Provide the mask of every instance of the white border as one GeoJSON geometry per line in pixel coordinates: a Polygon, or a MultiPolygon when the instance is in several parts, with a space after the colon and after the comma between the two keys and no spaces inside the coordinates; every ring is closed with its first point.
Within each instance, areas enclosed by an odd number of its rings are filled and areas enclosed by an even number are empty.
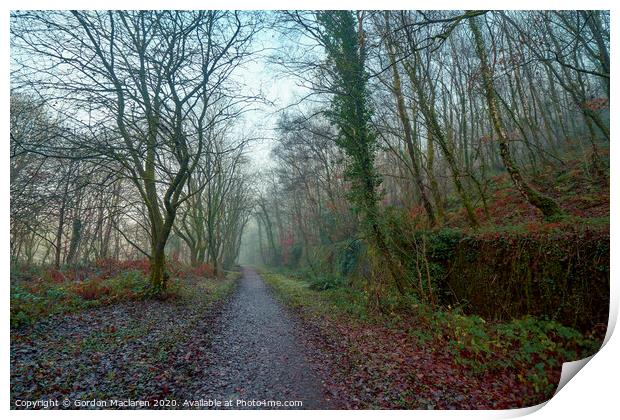
{"type": "MultiPolygon", "coordinates": [[[[6,305],[2,314],[4,329],[4,344],[1,349],[2,359],[2,386],[0,404],[5,410],[9,409],[9,209],[8,201],[9,191],[8,141],[9,121],[9,9],[179,9],[285,9],[289,8],[338,9],[354,8],[363,9],[580,9],[610,9],[612,26],[612,74],[620,64],[615,53],[618,38],[614,2],[597,0],[582,1],[570,0],[549,0],[544,2],[528,0],[516,1],[451,1],[435,0],[431,2],[415,1],[390,1],[372,2],[364,0],[350,1],[298,1],[268,0],[253,2],[239,0],[197,1],[176,0],[172,2],[159,0],[143,1],[93,0],[89,2],[72,0],[51,2],[27,0],[17,1],[9,0],[2,3],[5,12],[0,17],[1,49],[2,65],[0,69],[4,82],[0,87],[3,109],[2,125],[5,141],[2,150],[4,163],[0,168],[2,172],[2,197],[6,200],[0,211],[5,222],[1,226],[3,238],[0,254],[4,277],[3,297],[6,305]]],[[[610,419],[618,413],[618,378],[619,370],[617,356],[620,352],[617,336],[612,336],[602,350],[552,399],[530,415],[531,419],[574,418],[610,419]]],[[[459,418],[503,418],[521,416],[534,409],[501,411],[395,411],[388,413],[382,411],[328,412],[290,412],[280,411],[216,412],[200,413],[188,411],[178,412],[159,412],[149,411],[112,413],[108,411],[87,413],[94,418],[106,418],[111,415],[125,417],[146,418],[159,417],[168,419],[179,416],[205,416],[230,419],[239,417],[280,419],[289,418],[291,414],[302,419],[314,418],[318,415],[327,419],[352,416],[359,418],[378,418],[387,415],[396,419],[459,418]]],[[[611,258],[612,298],[611,309],[613,321],[617,320],[618,306],[618,289],[615,277],[618,271],[617,230],[613,222],[611,228],[612,239],[611,258]]],[[[9,415],[18,418],[34,417],[51,418],[63,416],[69,418],[82,418],[85,412],[26,412],[12,410],[9,415]]],[[[618,208],[618,177],[612,152],[611,192],[611,205],[612,215],[618,208]]],[[[614,103],[611,116],[611,131],[615,134],[617,111],[614,103]]],[[[612,98],[616,97],[615,85],[612,81],[612,98]]]]}

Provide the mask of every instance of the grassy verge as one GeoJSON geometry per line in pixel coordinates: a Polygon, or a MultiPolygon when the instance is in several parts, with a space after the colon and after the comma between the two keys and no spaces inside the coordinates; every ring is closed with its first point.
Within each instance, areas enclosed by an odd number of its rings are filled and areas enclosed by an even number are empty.
{"type": "Polygon", "coordinates": [[[262,277],[275,293],[278,298],[285,304],[302,310],[313,316],[321,316],[336,320],[344,318],[354,322],[378,322],[382,319],[375,313],[368,311],[364,292],[351,288],[343,287],[334,287],[320,291],[311,289],[313,284],[294,272],[277,273],[273,272],[261,272],[262,277]]]}
{"type": "Polygon", "coordinates": [[[508,322],[488,322],[477,316],[468,316],[457,310],[431,308],[420,303],[413,297],[392,297],[394,303],[390,313],[378,313],[369,310],[365,293],[350,287],[337,285],[324,291],[314,290],[316,281],[292,274],[265,272],[262,276],[278,298],[288,305],[298,309],[307,320],[319,317],[333,324],[344,323],[355,329],[370,329],[378,327],[407,333],[409,345],[435,352],[446,353],[459,368],[471,375],[480,377],[486,375],[509,374],[536,394],[529,397],[531,403],[537,403],[551,396],[555,388],[562,362],[585,357],[597,351],[601,343],[589,337],[585,337],[577,331],[552,321],[526,317],[508,322]]]}

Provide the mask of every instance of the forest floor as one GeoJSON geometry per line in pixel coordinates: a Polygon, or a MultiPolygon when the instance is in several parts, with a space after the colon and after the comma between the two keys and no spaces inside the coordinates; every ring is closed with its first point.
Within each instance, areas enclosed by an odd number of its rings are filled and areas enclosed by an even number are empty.
{"type": "Polygon", "coordinates": [[[543,325],[531,320],[521,320],[499,327],[507,330],[512,338],[491,336],[492,325],[470,323],[473,318],[438,312],[424,315],[421,306],[418,314],[393,313],[384,315],[370,312],[363,303],[364,297],[347,288],[338,288],[321,291],[312,290],[304,277],[289,273],[263,272],[262,276],[276,295],[304,323],[303,333],[307,340],[313,343],[313,359],[315,366],[320,366],[328,394],[348,409],[506,409],[533,406],[549,400],[553,395],[560,378],[562,362],[579,359],[591,354],[601,344],[593,341],[588,350],[560,354],[559,349],[575,338],[570,337],[567,342],[556,341],[563,332],[562,328],[544,333],[539,328],[543,325]],[[494,350],[487,353],[485,339],[500,345],[494,350]],[[458,344],[467,341],[470,333],[477,338],[461,350],[458,344]]]}
{"type": "Polygon", "coordinates": [[[89,400],[128,399],[149,401],[153,404],[162,399],[194,399],[205,381],[205,372],[208,365],[212,339],[217,330],[219,316],[228,297],[238,282],[234,276],[218,280],[195,276],[183,281],[194,292],[174,299],[158,300],[131,299],[127,301],[113,302],[83,310],[76,306],[76,310],[69,313],[52,314],[25,326],[11,329],[11,400],[89,400]]]}
{"type": "MultiPolygon", "coordinates": [[[[232,409],[249,408],[264,401],[279,401],[282,405],[301,400],[302,405],[293,408],[334,408],[334,403],[324,396],[322,384],[306,360],[309,343],[300,342],[296,331],[301,327],[273,297],[255,271],[245,268],[240,281],[228,279],[211,288],[201,288],[202,295],[191,299],[162,301],[140,300],[116,303],[67,314],[53,315],[23,328],[13,329],[11,333],[11,398],[13,402],[20,400],[71,400],[73,409],[76,401],[127,399],[150,401],[150,408],[209,408],[209,401],[233,400],[232,409]]],[[[193,278],[194,282],[210,282],[215,280],[193,278]]]]}
{"type": "MultiPolygon", "coordinates": [[[[497,369],[484,373],[458,363],[446,344],[425,336],[424,329],[412,318],[393,323],[378,322],[344,289],[322,292],[311,291],[304,280],[271,273],[257,274],[254,269],[244,267],[242,276],[229,276],[225,279],[191,276],[183,280],[184,287],[194,292],[181,294],[176,299],[115,301],[95,307],[50,315],[11,330],[11,391],[12,409],[17,401],[54,400],[71,402],[70,408],[77,408],[76,401],[149,401],[149,408],[287,408],[293,401],[302,403],[290,408],[329,409],[394,409],[492,409],[515,408],[538,404],[550,398],[559,379],[561,363],[543,367],[544,376],[533,380],[530,376],[541,370],[497,369]],[[219,407],[209,405],[219,400],[219,407]]],[[[81,404],[78,408],[94,408],[81,404]]]]}
{"type": "MultiPolygon", "coordinates": [[[[560,169],[551,165],[546,166],[530,179],[531,184],[541,192],[554,199],[574,222],[585,223],[598,223],[609,224],[610,204],[610,186],[607,180],[598,180],[589,174],[582,159],[567,159],[560,169]]],[[[486,212],[481,201],[476,203],[476,214],[482,227],[493,229],[515,225],[529,224],[533,226],[543,225],[539,211],[525,201],[515,188],[508,174],[503,173],[492,178],[485,188],[488,195],[486,212]]],[[[468,222],[465,210],[457,200],[451,200],[452,207],[447,209],[446,220],[447,226],[468,228],[468,222]]],[[[424,217],[422,207],[417,207],[412,210],[412,215],[423,221],[424,217]]],[[[601,153],[608,155],[608,150],[602,148],[601,153]]]]}

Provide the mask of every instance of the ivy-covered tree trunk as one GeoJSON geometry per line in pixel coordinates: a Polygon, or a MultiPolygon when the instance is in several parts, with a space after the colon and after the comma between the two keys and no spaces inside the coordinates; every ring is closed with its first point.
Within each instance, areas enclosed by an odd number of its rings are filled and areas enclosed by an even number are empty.
{"type": "Polygon", "coordinates": [[[171,232],[176,213],[175,209],[171,208],[165,212],[162,218],[158,208],[155,214],[159,217],[154,220],[151,230],[152,233],[150,259],[150,274],[151,294],[154,296],[159,296],[167,289],[167,282],[169,275],[166,270],[166,264],[165,247],[171,232]]]}
{"type": "Polygon", "coordinates": [[[351,192],[349,198],[355,209],[361,217],[362,226],[371,247],[375,249],[378,256],[400,292],[404,294],[405,286],[403,273],[399,262],[391,252],[380,222],[380,213],[378,205],[379,197],[377,190],[380,180],[374,166],[376,143],[376,136],[370,125],[371,111],[368,103],[367,84],[367,75],[365,71],[365,37],[362,25],[363,15],[354,16],[351,11],[325,11],[317,13],[316,17],[323,31],[319,37],[325,48],[333,69],[334,78],[333,83],[334,96],[329,117],[339,130],[338,145],[350,158],[346,174],[351,183],[351,192]]]}
{"type": "Polygon", "coordinates": [[[505,166],[516,188],[525,198],[529,203],[539,209],[547,219],[551,219],[561,216],[563,213],[560,207],[554,200],[531,187],[528,183],[522,176],[519,169],[513,160],[510,151],[506,131],[497,106],[496,93],[493,82],[493,72],[488,63],[481,32],[478,26],[475,18],[470,18],[469,23],[474,39],[476,52],[480,61],[481,71],[481,75],[485,92],[488,110],[492,123],[495,132],[498,137],[499,143],[500,155],[505,166]]]}
{"type": "Polygon", "coordinates": [[[165,262],[165,254],[163,248],[158,246],[154,251],[150,261],[150,281],[153,291],[153,295],[158,295],[166,290],[167,282],[167,277],[165,262]]]}

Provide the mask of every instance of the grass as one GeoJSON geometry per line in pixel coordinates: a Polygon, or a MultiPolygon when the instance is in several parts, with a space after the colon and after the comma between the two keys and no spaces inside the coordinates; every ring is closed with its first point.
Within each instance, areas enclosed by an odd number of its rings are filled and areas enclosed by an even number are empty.
{"type": "Polygon", "coordinates": [[[321,291],[312,289],[313,282],[305,281],[303,277],[298,277],[293,273],[284,274],[269,272],[261,272],[262,277],[275,293],[277,297],[287,305],[297,308],[301,308],[315,315],[336,319],[344,317],[359,321],[367,321],[376,317],[376,315],[368,311],[364,292],[348,287],[336,287],[321,291]]]}

